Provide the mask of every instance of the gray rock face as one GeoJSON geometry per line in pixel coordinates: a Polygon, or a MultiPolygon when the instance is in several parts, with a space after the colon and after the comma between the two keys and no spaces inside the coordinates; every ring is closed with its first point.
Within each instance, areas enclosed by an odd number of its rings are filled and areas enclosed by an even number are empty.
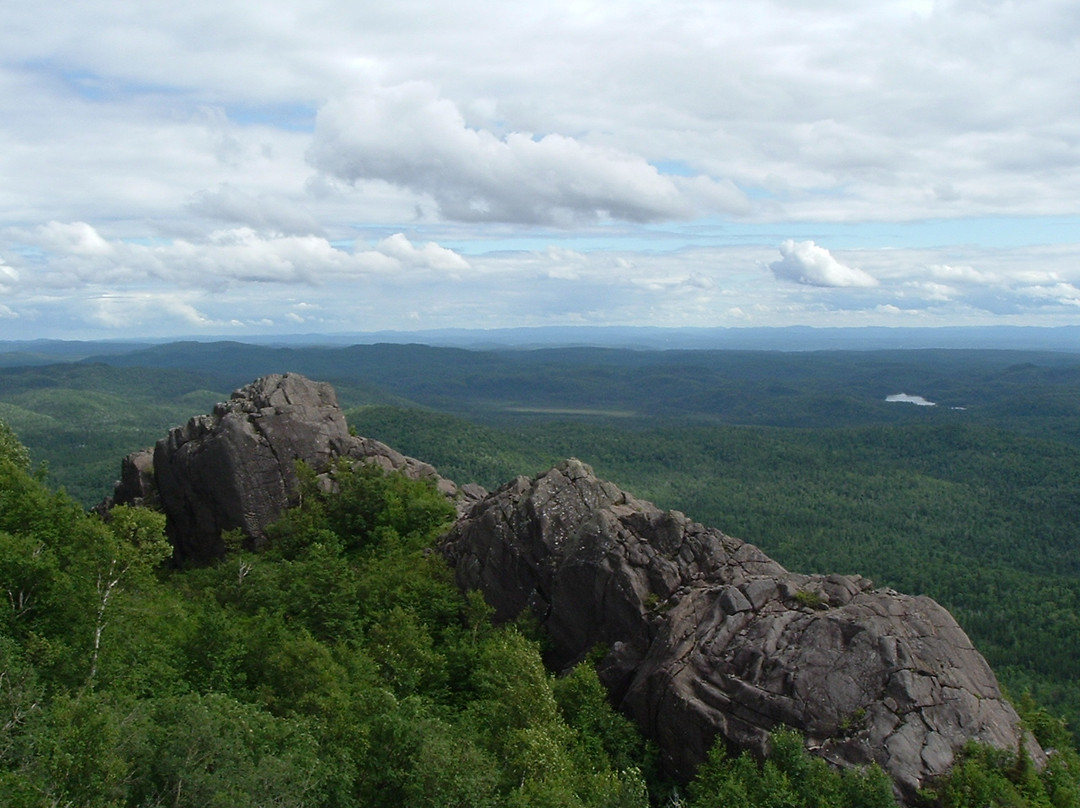
{"type": "Polygon", "coordinates": [[[871,589],[870,581],[856,576],[792,574],[751,545],[634,498],[594,476],[588,467],[573,459],[534,479],[519,478],[475,505],[445,538],[443,548],[462,588],[480,588],[500,619],[509,619],[529,607],[546,628],[552,642],[551,662],[559,667],[571,666],[597,645],[610,649],[598,669],[614,700],[659,744],[670,774],[688,779],[719,734],[732,745],[764,753],[770,730],[783,724],[804,732],[810,749],[842,767],[880,763],[906,800],[929,778],[947,772],[956,752],[969,738],[1013,751],[1024,743],[1037,764],[1046,760],[1040,747],[1022,734],[1016,712],[1003,699],[992,671],[948,612],[929,598],[871,589]]]}
{"type": "Polygon", "coordinates": [[[338,457],[376,463],[388,470],[399,470],[417,479],[432,479],[446,495],[467,498],[477,492],[460,492],[452,482],[442,479],[431,465],[406,457],[379,442],[351,435],[331,385],[313,382],[298,374],[266,376],[233,393],[230,401],[218,404],[211,414],[195,417],[182,427],[174,428],[155,446],[151,469],[146,451],[126,457],[114,499],[117,504],[155,499],[167,517],[167,527],[177,561],[202,563],[225,553],[222,532],[239,528],[255,550],[266,544],[266,527],[294,502],[300,490],[295,464],[302,460],[323,474],[338,457]]]}
{"type": "Polygon", "coordinates": [[[157,507],[156,485],[154,481],[153,449],[146,449],[126,455],[121,464],[121,478],[116,484],[113,500],[119,503],[150,507],[157,507]]]}

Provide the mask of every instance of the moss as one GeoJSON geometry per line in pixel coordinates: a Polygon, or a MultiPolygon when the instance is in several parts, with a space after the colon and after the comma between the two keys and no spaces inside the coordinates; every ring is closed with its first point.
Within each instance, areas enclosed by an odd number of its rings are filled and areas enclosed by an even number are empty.
{"type": "Polygon", "coordinates": [[[800,589],[795,594],[794,599],[800,605],[810,609],[819,610],[827,608],[827,604],[822,595],[814,591],[805,589],[800,589]]]}

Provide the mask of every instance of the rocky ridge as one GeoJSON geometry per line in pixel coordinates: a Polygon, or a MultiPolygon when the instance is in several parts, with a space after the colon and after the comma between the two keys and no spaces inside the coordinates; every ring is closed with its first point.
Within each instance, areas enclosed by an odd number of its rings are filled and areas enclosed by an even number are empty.
{"type": "Polygon", "coordinates": [[[266,529],[300,493],[295,461],[305,461],[332,487],[329,471],[337,460],[372,463],[432,481],[459,505],[460,518],[440,543],[462,589],[480,589],[501,621],[531,610],[550,637],[549,663],[563,670],[601,649],[598,671],[614,702],[657,742],[670,775],[688,779],[718,735],[734,747],[765,753],[770,730],[783,724],[802,731],[811,749],[841,767],[880,763],[909,802],[922,783],[947,771],[961,746],[971,739],[1013,751],[1023,746],[1038,766],[1046,760],[1043,751],[1021,730],[1017,715],[1002,696],[992,671],[948,612],[932,600],[879,589],[860,576],[792,574],[754,546],[633,497],[574,459],[533,478],[520,477],[490,494],[475,486],[458,487],[429,466],[374,440],[350,435],[332,386],[292,374],[266,376],[233,393],[229,401],[173,430],[152,449],[125,457],[115,503],[146,503],[164,510],[177,562],[201,563],[226,553],[222,532],[239,528],[253,550],[267,545],[266,529]]]}
{"type": "Polygon", "coordinates": [[[609,649],[598,666],[613,700],[659,743],[669,773],[687,779],[719,734],[732,746],[766,753],[769,730],[784,724],[802,731],[811,750],[840,766],[881,765],[907,800],[930,778],[945,773],[968,739],[1016,750],[1023,744],[1038,765],[1046,760],[1041,749],[1022,732],[1015,710],[1004,700],[991,669],[949,613],[932,599],[873,589],[870,580],[856,576],[791,574],[754,546],[637,499],[597,477],[581,462],[572,459],[533,479],[518,478],[475,505],[444,539],[443,548],[461,587],[481,589],[501,620],[531,608],[551,641],[550,662],[559,669],[575,664],[595,648],[609,649]]]}
{"type": "Polygon", "coordinates": [[[478,486],[459,487],[440,476],[431,465],[406,456],[375,440],[351,435],[332,386],[294,373],[267,375],[234,392],[228,402],[219,403],[210,414],[193,417],[184,425],[173,429],[152,448],[125,457],[112,503],[116,504],[151,504],[167,515],[167,529],[177,563],[204,563],[226,553],[222,533],[239,528],[252,550],[266,545],[266,528],[297,500],[300,484],[296,469],[297,460],[309,464],[330,486],[329,470],[337,459],[374,463],[417,479],[431,479],[448,496],[464,504],[484,493],[478,486]]]}

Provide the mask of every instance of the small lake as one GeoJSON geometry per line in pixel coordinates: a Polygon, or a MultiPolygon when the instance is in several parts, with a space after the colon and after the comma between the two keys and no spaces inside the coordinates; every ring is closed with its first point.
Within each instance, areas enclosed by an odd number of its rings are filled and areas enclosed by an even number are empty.
{"type": "Polygon", "coordinates": [[[928,400],[921,396],[915,395],[911,395],[904,393],[888,395],[885,400],[888,402],[895,402],[910,403],[919,406],[936,406],[936,403],[928,400]]]}

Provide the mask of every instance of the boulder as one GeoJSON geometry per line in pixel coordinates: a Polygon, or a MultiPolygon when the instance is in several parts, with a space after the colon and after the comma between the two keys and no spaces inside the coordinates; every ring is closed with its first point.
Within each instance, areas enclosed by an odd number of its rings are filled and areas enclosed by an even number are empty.
{"type": "Polygon", "coordinates": [[[122,461],[120,480],[116,483],[114,496],[107,503],[117,502],[137,506],[154,507],[158,506],[156,486],[154,479],[154,453],[152,449],[146,449],[128,454],[122,461]]]}
{"type": "Polygon", "coordinates": [[[769,731],[782,725],[801,730],[810,749],[840,767],[879,764],[893,779],[902,798],[909,801],[927,780],[946,772],[968,739],[1011,750],[1024,746],[1039,766],[1046,760],[1042,750],[1022,731],[1015,710],[1004,700],[992,671],[950,614],[933,600],[879,589],[860,576],[794,574],[789,572],[754,546],[637,499],[597,477],[580,461],[570,460],[533,479],[519,478],[474,504],[441,544],[461,588],[482,590],[498,619],[509,620],[528,608],[545,628],[550,641],[549,662],[557,668],[570,667],[598,648],[604,653],[597,668],[614,702],[658,743],[668,774],[684,780],[690,777],[718,736],[732,746],[766,753],[769,731]]]}
{"type": "Polygon", "coordinates": [[[388,470],[399,470],[416,479],[430,479],[448,496],[466,503],[484,492],[470,488],[460,491],[455,484],[440,477],[432,466],[399,453],[376,440],[351,435],[331,384],[314,382],[296,373],[268,375],[234,392],[229,401],[216,405],[212,413],[192,418],[156,443],[150,464],[148,451],[126,457],[113,499],[116,504],[155,502],[167,516],[167,530],[177,562],[203,563],[225,554],[222,532],[239,529],[252,550],[266,546],[266,528],[297,500],[300,486],[295,464],[300,460],[324,475],[338,458],[375,463],[388,470]]]}

